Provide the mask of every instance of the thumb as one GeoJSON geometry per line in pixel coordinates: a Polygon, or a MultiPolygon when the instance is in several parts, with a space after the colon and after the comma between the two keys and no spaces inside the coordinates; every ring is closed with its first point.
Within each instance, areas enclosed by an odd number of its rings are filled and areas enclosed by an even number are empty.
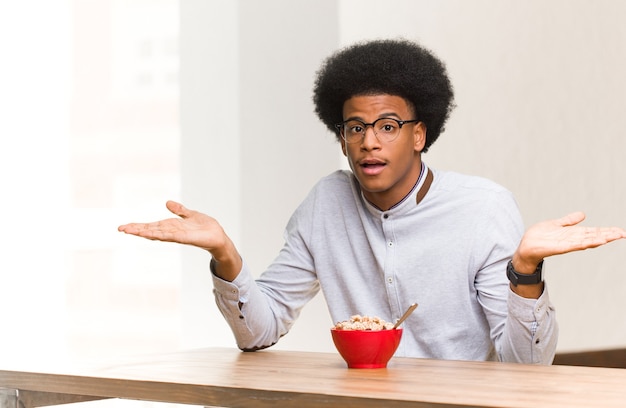
{"type": "Polygon", "coordinates": [[[557,220],[557,223],[562,226],[570,226],[578,224],[583,221],[586,217],[586,216],[583,212],[579,211],[577,211],[569,214],[557,220]]]}
{"type": "Polygon", "coordinates": [[[186,218],[190,216],[192,212],[185,207],[180,203],[171,200],[167,200],[166,205],[167,209],[174,214],[182,218],[186,218]]]}

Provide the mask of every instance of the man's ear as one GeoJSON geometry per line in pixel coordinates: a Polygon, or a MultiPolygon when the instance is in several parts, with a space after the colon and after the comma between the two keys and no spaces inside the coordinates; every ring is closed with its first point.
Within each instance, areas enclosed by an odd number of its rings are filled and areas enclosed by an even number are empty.
{"type": "Polygon", "coordinates": [[[343,155],[347,157],[346,144],[345,140],[342,138],[340,138],[341,148],[343,155]]]}
{"type": "Polygon", "coordinates": [[[415,125],[413,130],[414,140],[414,147],[415,151],[420,152],[423,150],[426,142],[426,137],[427,129],[424,123],[420,121],[415,125]]]}

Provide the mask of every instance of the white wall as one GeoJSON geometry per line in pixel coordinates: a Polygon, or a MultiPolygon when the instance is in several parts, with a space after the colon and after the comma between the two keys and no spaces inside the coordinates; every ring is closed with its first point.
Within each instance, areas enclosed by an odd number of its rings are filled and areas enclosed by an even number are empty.
{"type": "MultiPolygon", "coordinates": [[[[620,182],[626,172],[621,117],[626,95],[626,30],[620,20],[626,13],[626,3],[611,1],[468,1],[354,0],[311,2],[274,1],[206,2],[197,0],[181,2],[183,162],[186,166],[183,196],[196,208],[216,216],[225,224],[249,263],[259,272],[273,259],[281,244],[282,230],[291,212],[316,180],[343,163],[333,138],[316,122],[310,101],[312,79],[322,59],[335,48],[362,39],[402,36],[422,42],[446,62],[456,91],[457,106],[446,131],[424,159],[433,167],[480,175],[496,180],[514,192],[527,225],[580,209],[588,214],[587,225],[626,225],[621,209],[626,190],[620,182]],[[210,117],[228,117],[233,124],[228,130],[214,131],[210,117]]],[[[548,285],[561,325],[560,350],[626,345],[624,251],[626,243],[620,242],[600,249],[556,257],[546,263],[548,285]]],[[[191,250],[186,254],[186,329],[189,345],[233,345],[232,338],[213,302],[207,268],[208,256],[191,250]]],[[[331,323],[321,298],[309,305],[293,331],[279,343],[280,347],[311,350],[333,350],[326,331],[331,323]]]]}
{"type": "MultiPolygon", "coordinates": [[[[314,73],[323,57],[337,47],[337,7],[333,1],[301,2],[279,1],[185,1],[181,2],[181,119],[183,143],[183,199],[187,206],[209,213],[220,221],[254,270],[260,273],[276,256],[282,245],[282,232],[289,216],[317,179],[337,168],[339,146],[312,114],[311,92],[314,73]],[[321,22],[326,28],[320,31],[321,22]]],[[[188,247],[184,253],[183,309],[185,346],[235,345],[231,334],[214,304],[208,267],[209,255],[188,247]]],[[[320,296],[305,310],[303,321],[298,323],[289,338],[281,342],[281,347],[329,349],[331,345],[329,336],[322,336],[321,344],[304,339],[316,338],[317,330],[326,330],[331,323],[320,296]],[[305,322],[314,322],[314,329],[305,322]]]]}

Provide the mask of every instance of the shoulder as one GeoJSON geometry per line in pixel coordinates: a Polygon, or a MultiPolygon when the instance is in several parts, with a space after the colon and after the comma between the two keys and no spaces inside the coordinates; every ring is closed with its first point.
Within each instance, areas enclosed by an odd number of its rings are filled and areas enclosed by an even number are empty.
{"type": "Polygon", "coordinates": [[[338,202],[352,201],[351,199],[357,194],[358,188],[351,172],[346,170],[337,170],[323,177],[317,181],[299,207],[299,211],[306,211],[315,208],[331,206],[336,206],[338,202]]]}
{"type": "Polygon", "coordinates": [[[433,170],[434,179],[433,186],[437,189],[443,191],[448,191],[467,194],[472,192],[481,193],[489,192],[510,194],[510,191],[501,185],[492,180],[483,177],[470,175],[449,171],[433,170]]]}
{"type": "Polygon", "coordinates": [[[322,178],[316,183],[296,209],[289,220],[288,226],[288,230],[300,229],[305,230],[311,230],[315,223],[331,218],[335,218],[339,208],[344,209],[350,208],[349,213],[356,213],[354,206],[358,205],[358,188],[351,172],[343,170],[338,170],[322,178]]]}
{"type": "Polygon", "coordinates": [[[352,183],[353,177],[351,172],[347,170],[337,170],[333,172],[322,178],[316,183],[315,188],[344,188],[348,186],[352,183]]]}
{"type": "Polygon", "coordinates": [[[442,208],[452,209],[464,214],[471,213],[483,213],[489,216],[493,216],[497,213],[509,213],[517,217],[519,213],[517,203],[511,191],[492,180],[478,176],[467,175],[455,172],[435,170],[433,182],[430,193],[430,204],[442,208]]]}
{"type": "Polygon", "coordinates": [[[354,192],[359,189],[351,172],[347,170],[337,170],[322,178],[314,185],[309,194],[308,199],[316,198],[345,196],[346,195],[353,196],[354,192]]]}
{"type": "Polygon", "coordinates": [[[469,223],[473,225],[472,230],[479,236],[493,236],[499,229],[501,236],[509,236],[512,241],[518,240],[523,230],[523,222],[517,202],[512,192],[503,186],[492,180],[483,177],[468,175],[447,171],[433,171],[434,177],[432,187],[426,197],[429,197],[428,208],[438,214],[446,214],[453,218],[456,223],[469,223]]]}

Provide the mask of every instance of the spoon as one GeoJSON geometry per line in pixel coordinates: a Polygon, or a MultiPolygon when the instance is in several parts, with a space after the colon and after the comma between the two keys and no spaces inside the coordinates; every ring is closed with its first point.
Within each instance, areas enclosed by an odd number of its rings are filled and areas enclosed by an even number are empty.
{"type": "Polygon", "coordinates": [[[392,328],[392,329],[396,329],[406,318],[408,318],[411,313],[416,309],[418,305],[417,303],[412,303],[407,310],[396,322],[392,328]]]}

